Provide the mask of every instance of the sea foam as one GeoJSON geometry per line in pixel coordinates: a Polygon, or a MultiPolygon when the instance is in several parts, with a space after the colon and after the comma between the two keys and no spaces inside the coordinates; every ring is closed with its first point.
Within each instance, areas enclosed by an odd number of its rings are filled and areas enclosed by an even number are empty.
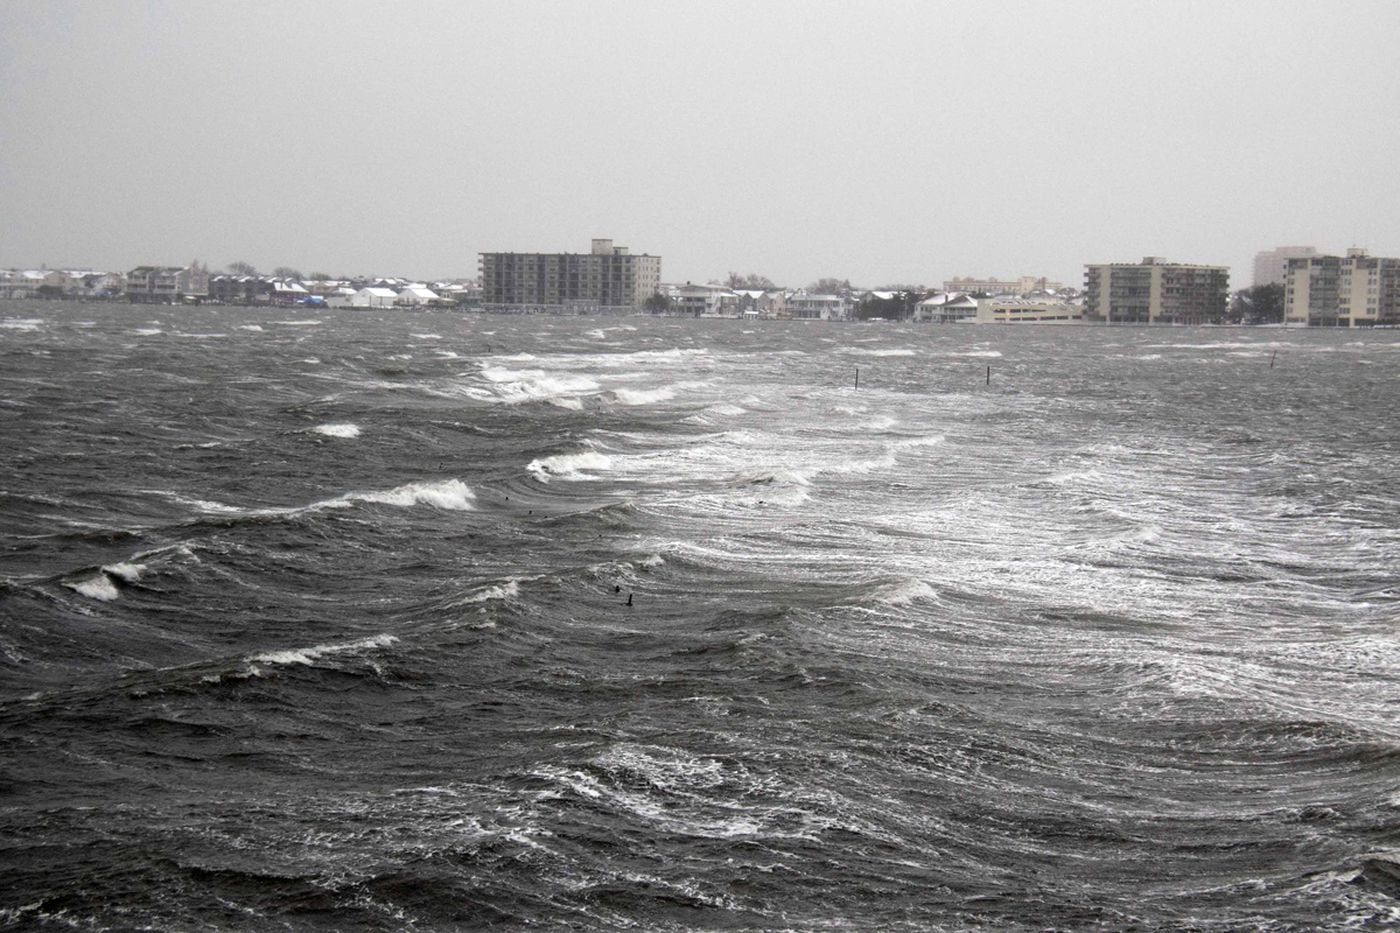
{"type": "Polygon", "coordinates": [[[489,367],[482,370],[482,376],[491,383],[491,393],[495,400],[511,404],[534,402],[547,402],[560,407],[578,409],[582,407],[580,397],[595,394],[600,390],[600,384],[587,376],[551,374],[541,370],[515,370],[502,367],[489,367]]]}
{"type": "Polygon", "coordinates": [[[674,389],[670,387],[662,387],[657,389],[639,390],[621,388],[614,390],[614,397],[623,404],[634,406],[645,405],[672,399],[675,395],[674,389]]]}
{"type": "Polygon", "coordinates": [[[338,438],[355,438],[361,435],[361,429],[353,423],[330,423],[319,425],[312,429],[315,433],[338,438]]]}

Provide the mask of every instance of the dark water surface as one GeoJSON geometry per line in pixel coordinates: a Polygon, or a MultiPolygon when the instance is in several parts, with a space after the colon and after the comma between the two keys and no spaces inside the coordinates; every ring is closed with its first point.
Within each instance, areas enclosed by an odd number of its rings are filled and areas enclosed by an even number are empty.
{"type": "Polygon", "coordinates": [[[0,313],[0,924],[23,929],[598,929],[705,930],[1384,929],[1400,922],[1400,333],[1216,329],[919,327],[13,304],[0,313]]]}

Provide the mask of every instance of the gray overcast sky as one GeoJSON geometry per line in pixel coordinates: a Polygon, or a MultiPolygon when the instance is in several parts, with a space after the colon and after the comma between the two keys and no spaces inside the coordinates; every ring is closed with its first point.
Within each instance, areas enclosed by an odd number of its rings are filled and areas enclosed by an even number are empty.
{"type": "Polygon", "coordinates": [[[1148,256],[1231,265],[1233,286],[1249,285],[1252,254],[1277,245],[1368,246],[1379,255],[1400,255],[1400,1],[1370,2],[832,2],[785,0],[730,2],[83,2],[4,0],[0,4],[0,266],[128,268],[139,263],[246,262],[334,274],[476,275],[478,251],[586,251],[594,235],[661,256],[666,281],[705,280],[752,270],[793,286],[836,275],[859,284],[937,283],[952,275],[1045,275],[1079,283],[1083,264],[1148,256]]]}

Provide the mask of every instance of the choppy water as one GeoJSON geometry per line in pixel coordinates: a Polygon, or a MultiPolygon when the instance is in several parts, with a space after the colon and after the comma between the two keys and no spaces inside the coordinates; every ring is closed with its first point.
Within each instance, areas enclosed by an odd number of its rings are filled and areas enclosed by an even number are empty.
{"type": "Polygon", "coordinates": [[[0,314],[0,924],[31,929],[685,929],[1378,929],[1400,924],[1400,333],[1211,329],[917,327],[8,304],[0,314]]]}

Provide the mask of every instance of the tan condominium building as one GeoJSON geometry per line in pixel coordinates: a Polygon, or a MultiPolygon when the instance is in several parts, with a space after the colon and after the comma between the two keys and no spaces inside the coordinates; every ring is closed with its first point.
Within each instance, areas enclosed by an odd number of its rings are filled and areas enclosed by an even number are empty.
{"type": "Polygon", "coordinates": [[[1289,324],[1350,327],[1400,324],[1400,259],[1369,256],[1365,248],[1348,249],[1346,256],[1317,256],[1289,259],[1284,284],[1284,323],[1289,324]]]}
{"type": "Polygon", "coordinates": [[[615,247],[611,239],[593,239],[590,253],[480,253],[482,304],[485,309],[562,313],[587,313],[605,310],[638,309],[659,290],[661,277],[661,257],[644,254],[633,254],[625,247],[615,247]]]}
{"type": "Polygon", "coordinates": [[[1086,321],[1151,324],[1198,324],[1225,319],[1228,306],[1229,268],[1221,266],[1172,263],[1157,257],[1147,257],[1139,264],[1121,263],[1086,266],[1084,316],[1086,321]]]}

